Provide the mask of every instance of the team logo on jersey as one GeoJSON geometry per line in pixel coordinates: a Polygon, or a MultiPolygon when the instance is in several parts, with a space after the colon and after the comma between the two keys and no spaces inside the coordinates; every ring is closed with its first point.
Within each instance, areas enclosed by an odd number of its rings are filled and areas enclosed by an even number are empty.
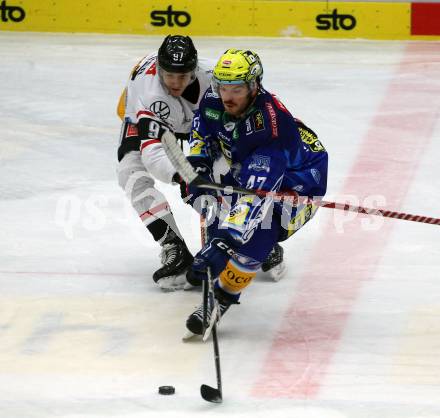
{"type": "Polygon", "coordinates": [[[255,155],[252,160],[252,161],[249,165],[249,170],[254,170],[258,172],[260,171],[264,171],[268,173],[270,172],[270,164],[271,158],[267,156],[257,155],[255,155]]]}
{"type": "Polygon", "coordinates": [[[156,102],[152,103],[149,109],[156,115],[161,119],[164,120],[168,118],[170,114],[170,109],[166,102],[160,101],[154,101],[156,102]]]}
{"type": "Polygon", "coordinates": [[[264,118],[262,112],[259,110],[252,115],[254,116],[252,116],[255,128],[255,132],[260,131],[265,129],[264,120],[264,118]]]}

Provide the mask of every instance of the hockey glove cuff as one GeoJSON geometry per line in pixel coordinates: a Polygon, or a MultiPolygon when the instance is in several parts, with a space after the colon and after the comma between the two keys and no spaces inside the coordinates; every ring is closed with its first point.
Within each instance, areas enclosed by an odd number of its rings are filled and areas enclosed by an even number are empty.
{"type": "Polygon", "coordinates": [[[233,248],[223,240],[218,238],[214,238],[195,255],[191,270],[191,277],[195,280],[208,280],[208,275],[207,271],[209,267],[213,278],[217,277],[224,269],[227,263],[234,253],[233,248]]]}
{"type": "MultiPolygon", "coordinates": [[[[208,182],[214,182],[212,166],[210,165],[210,161],[205,158],[195,157],[190,156],[186,158],[194,168],[197,173],[208,182]]],[[[192,205],[199,213],[201,205],[196,202],[200,202],[199,196],[207,195],[216,196],[216,192],[211,190],[207,190],[202,188],[193,186],[189,184],[186,191],[187,195],[186,203],[192,205]]]]}

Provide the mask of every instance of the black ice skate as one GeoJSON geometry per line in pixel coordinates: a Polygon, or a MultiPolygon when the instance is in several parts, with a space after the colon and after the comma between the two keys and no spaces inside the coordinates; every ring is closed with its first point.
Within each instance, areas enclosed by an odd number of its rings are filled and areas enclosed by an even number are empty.
{"type": "Polygon", "coordinates": [[[171,230],[167,235],[166,239],[162,243],[161,259],[163,266],[153,274],[153,279],[162,289],[171,291],[174,290],[182,289],[186,281],[185,273],[191,265],[193,261],[193,257],[189,251],[184,241],[183,241],[171,230]]]}
{"type": "Polygon", "coordinates": [[[202,281],[199,277],[195,276],[191,269],[188,269],[187,273],[186,274],[186,282],[184,285],[183,289],[186,290],[201,289],[202,285],[202,281]]]}
{"type": "MultiPolygon", "coordinates": [[[[186,324],[187,332],[183,338],[184,340],[192,337],[198,335],[202,336],[204,332],[203,321],[203,303],[187,318],[186,324]]],[[[217,303],[212,304],[211,302],[208,302],[207,317],[207,324],[208,334],[205,331],[204,340],[208,338],[213,324],[217,316],[219,321],[220,319],[230,307],[231,303],[224,301],[220,302],[216,301],[217,303]],[[213,307],[214,309],[218,308],[219,312],[217,311],[213,312],[213,307]]]]}
{"type": "Polygon", "coordinates": [[[278,281],[285,276],[286,268],[283,258],[284,251],[282,247],[277,243],[276,243],[274,247],[262,265],[261,268],[263,272],[268,272],[274,281],[278,281]]]}

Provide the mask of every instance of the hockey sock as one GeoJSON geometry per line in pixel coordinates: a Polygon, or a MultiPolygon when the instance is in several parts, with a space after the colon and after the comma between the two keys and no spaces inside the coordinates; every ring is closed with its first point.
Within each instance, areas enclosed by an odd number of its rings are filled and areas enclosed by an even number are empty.
{"type": "Polygon", "coordinates": [[[221,273],[218,281],[218,285],[223,291],[232,295],[238,296],[245,287],[247,287],[255,276],[257,271],[253,266],[249,268],[233,259],[230,259],[227,264],[225,268],[221,273]]]}
{"type": "Polygon", "coordinates": [[[160,241],[164,239],[168,232],[169,226],[164,220],[159,218],[153,222],[148,225],[147,224],[147,228],[152,235],[154,240],[156,241],[160,241]]]}

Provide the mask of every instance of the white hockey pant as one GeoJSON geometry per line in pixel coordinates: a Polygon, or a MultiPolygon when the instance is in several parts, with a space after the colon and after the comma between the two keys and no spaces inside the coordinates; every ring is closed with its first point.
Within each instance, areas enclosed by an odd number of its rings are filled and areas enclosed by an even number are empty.
{"type": "Polygon", "coordinates": [[[155,183],[153,178],[147,171],[141,160],[141,153],[133,151],[125,155],[119,164],[117,172],[119,184],[125,192],[133,207],[137,212],[142,222],[147,226],[158,219],[163,219],[173,230],[178,236],[182,238],[177,226],[166,197],[158,190],[154,187],[155,183]]]}

